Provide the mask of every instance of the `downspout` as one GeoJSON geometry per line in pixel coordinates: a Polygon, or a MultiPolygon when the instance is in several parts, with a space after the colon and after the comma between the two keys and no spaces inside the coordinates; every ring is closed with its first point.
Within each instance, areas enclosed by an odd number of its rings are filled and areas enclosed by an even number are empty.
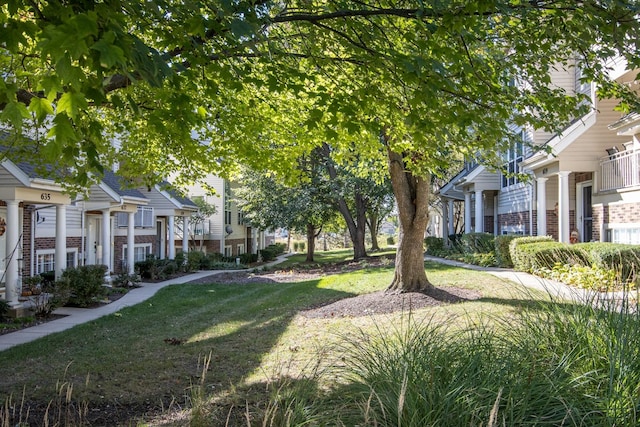
{"type": "Polygon", "coordinates": [[[81,252],[82,256],[81,263],[80,265],[84,266],[86,262],[86,258],[85,247],[86,247],[85,240],[85,230],[86,222],[85,213],[86,215],[84,201],[82,201],[81,218],[81,252]]]}
{"type": "Polygon", "coordinates": [[[30,277],[34,276],[35,266],[35,244],[36,222],[36,212],[35,208],[31,210],[31,222],[30,245],[30,277]]]}
{"type": "Polygon", "coordinates": [[[535,191],[535,187],[537,183],[535,179],[535,174],[531,171],[527,174],[530,176],[531,182],[529,187],[531,192],[530,198],[529,217],[529,235],[534,237],[533,228],[533,207],[537,205],[537,191],[535,191]]]}

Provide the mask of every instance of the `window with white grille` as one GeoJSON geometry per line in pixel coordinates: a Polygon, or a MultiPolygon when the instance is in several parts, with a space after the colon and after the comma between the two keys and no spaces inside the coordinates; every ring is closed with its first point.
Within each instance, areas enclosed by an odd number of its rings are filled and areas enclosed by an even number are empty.
{"type": "MultiPolygon", "coordinates": [[[[154,214],[153,207],[138,207],[134,217],[134,227],[139,228],[151,228],[155,227],[154,220],[154,214]]],[[[119,212],[116,214],[118,227],[122,228],[126,228],[128,225],[128,220],[129,214],[125,212],[119,212]]]]}

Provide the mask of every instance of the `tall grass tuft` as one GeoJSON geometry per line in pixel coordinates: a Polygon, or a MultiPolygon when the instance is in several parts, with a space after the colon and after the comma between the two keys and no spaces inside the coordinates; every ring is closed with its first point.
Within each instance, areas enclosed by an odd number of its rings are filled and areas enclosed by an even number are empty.
{"type": "Polygon", "coordinates": [[[432,320],[417,322],[409,316],[396,328],[370,335],[363,332],[344,340],[345,377],[356,385],[349,389],[361,409],[360,424],[382,426],[470,426],[534,426],[634,426],[640,424],[640,320],[635,303],[627,301],[623,305],[594,298],[578,303],[542,302],[523,308],[512,316],[472,323],[464,316],[450,319],[446,322],[432,320]]]}

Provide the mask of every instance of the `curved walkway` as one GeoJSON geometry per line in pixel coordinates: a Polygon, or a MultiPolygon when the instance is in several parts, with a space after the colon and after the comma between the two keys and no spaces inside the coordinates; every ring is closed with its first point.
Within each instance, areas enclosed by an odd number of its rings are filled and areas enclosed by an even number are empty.
{"type": "Polygon", "coordinates": [[[621,300],[628,296],[628,292],[618,292],[600,293],[595,291],[573,287],[560,282],[544,278],[527,273],[516,271],[512,269],[492,267],[483,267],[464,263],[452,260],[430,256],[425,256],[425,260],[448,265],[469,269],[486,272],[500,278],[522,285],[526,287],[543,291],[549,294],[551,297],[559,299],[566,299],[578,302],[590,303],[614,300],[621,300]]]}
{"type": "MultiPolygon", "coordinates": [[[[0,336],[0,351],[25,343],[30,342],[47,335],[69,329],[79,324],[85,323],[118,311],[126,307],[135,305],[152,297],[156,292],[164,287],[174,284],[179,284],[209,276],[237,270],[207,270],[157,283],[143,283],[141,287],[133,289],[117,300],[109,304],[94,308],[61,307],[55,310],[55,314],[65,315],[65,317],[38,325],[0,336]]],[[[280,256],[275,260],[257,268],[269,267],[284,261],[289,254],[285,254],[280,256]]]]}

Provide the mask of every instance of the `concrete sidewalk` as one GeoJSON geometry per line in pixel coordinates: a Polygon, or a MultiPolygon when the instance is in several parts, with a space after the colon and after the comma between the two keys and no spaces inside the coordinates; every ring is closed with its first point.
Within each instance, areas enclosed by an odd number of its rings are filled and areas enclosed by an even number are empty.
{"type": "Polygon", "coordinates": [[[536,289],[545,292],[555,299],[564,299],[578,302],[591,303],[595,301],[601,302],[611,300],[620,300],[628,296],[628,293],[620,292],[601,293],[591,290],[576,288],[557,281],[547,279],[527,273],[505,268],[489,267],[483,267],[446,259],[429,256],[425,256],[425,260],[448,265],[474,270],[481,271],[491,274],[499,278],[520,284],[527,288],[536,289]]]}
{"type": "MultiPolygon", "coordinates": [[[[0,352],[18,345],[36,340],[47,335],[66,330],[83,323],[89,322],[109,314],[114,313],[126,307],[132,306],[151,298],[158,290],[170,285],[183,283],[209,276],[239,270],[207,270],[157,283],[143,283],[141,287],[133,289],[119,299],[109,304],[94,308],[61,307],[55,310],[55,314],[65,315],[65,317],[11,333],[0,335],[0,352]]],[[[263,266],[270,267],[283,261],[289,254],[285,254],[263,266]]]]}

